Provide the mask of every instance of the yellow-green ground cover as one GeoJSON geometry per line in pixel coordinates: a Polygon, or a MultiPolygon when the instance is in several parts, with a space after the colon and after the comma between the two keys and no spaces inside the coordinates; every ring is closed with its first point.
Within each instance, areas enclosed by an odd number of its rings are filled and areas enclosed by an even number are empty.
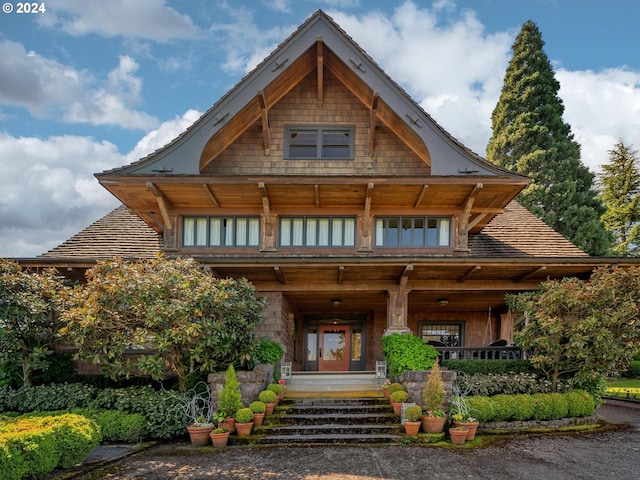
{"type": "Polygon", "coordinates": [[[610,381],[607,388],[606,392],[606,396],[640,399],[640,379],[633,380],[622,380],[610,381]]]}

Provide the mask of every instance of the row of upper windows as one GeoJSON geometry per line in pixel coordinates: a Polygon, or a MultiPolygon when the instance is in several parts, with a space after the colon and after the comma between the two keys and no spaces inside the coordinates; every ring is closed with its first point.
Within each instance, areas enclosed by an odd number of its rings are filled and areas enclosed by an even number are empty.
{"type": "MultiPolygon", "coordinates": [[[[375,246],[385,248],[446,248],[451,246],[451,219],[447,217],[381,217],[375,219],[375,246]]],[[[184,217],[182,243],[184,247],[258,247],[260,242],[260,217],[232,217],[184,217]]],[[[279,222],[279,239],[280,247],[354,247],[356,243],[356,217],[280,217],[279,222]]]]}

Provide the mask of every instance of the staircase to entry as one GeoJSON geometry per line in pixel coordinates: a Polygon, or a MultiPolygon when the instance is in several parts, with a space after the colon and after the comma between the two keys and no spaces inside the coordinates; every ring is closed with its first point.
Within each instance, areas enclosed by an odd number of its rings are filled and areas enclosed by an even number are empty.
{"type": "Polygon", "coordinates": [[[403,433],[399,417],[393,414],[393,410],[388,401],[382,394],[381,386],[385,379],[378,379],[373,372],[318,373],[314,372],[293,373],[291,380],[287,381],[286,396],[279,409],[280,415],[262,429],[259,444],[291,444],[364,443],[394,442],[402,438],[403,433]]]}

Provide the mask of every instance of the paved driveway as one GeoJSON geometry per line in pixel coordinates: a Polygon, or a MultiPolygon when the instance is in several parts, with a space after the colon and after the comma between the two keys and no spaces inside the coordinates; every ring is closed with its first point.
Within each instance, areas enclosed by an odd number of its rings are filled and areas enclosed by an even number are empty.
{"type": "Polygon", "coordinates": [[[447,479],[543,479],[547,480],[600,479],[640,479],[640,405],[627,406],[618,402],[611,402],[599,408],[599,415],[611,423],[624,425],[615,430],[594,434],[541,436],[516,436],[506,441],[475,449],[453,448],[427,448],[402,446],[348,447],[338,446],[316,447],[243,447],[220,450],[197,450],[186,444],[161,445],[127,458],[81,479],[165,479],[294,480],[382,480],[447,479]]]}

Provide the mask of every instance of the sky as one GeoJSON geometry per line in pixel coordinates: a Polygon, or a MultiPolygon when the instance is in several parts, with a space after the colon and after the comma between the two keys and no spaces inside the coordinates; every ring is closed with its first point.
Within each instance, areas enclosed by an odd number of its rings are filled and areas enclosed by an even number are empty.
{"type": "Polygon", "coordinates": [[[608,153],[619,140],[640,150],[640,28],[640,2],[633,0],[588,1],[580,0],[190,0],[49,0],[37,3],[36,11],[18,13],[19,2],[5,1],[0,16],[0,257],[31,258],[50,250],[117,207],[120,203],[98,183],[93,174],[132,163],[168,143],[203,114],[319,8],[332,17],[375,62],[448,132],[482,157],[491,134],[491,113],[497,103],[515,38],[527,19],[536,22],[545,42],[545,49],[561,85],[559,93],[565,107],[564,117],[581,149],[582,161],[595,175],[608,160],[608,153]]]}

